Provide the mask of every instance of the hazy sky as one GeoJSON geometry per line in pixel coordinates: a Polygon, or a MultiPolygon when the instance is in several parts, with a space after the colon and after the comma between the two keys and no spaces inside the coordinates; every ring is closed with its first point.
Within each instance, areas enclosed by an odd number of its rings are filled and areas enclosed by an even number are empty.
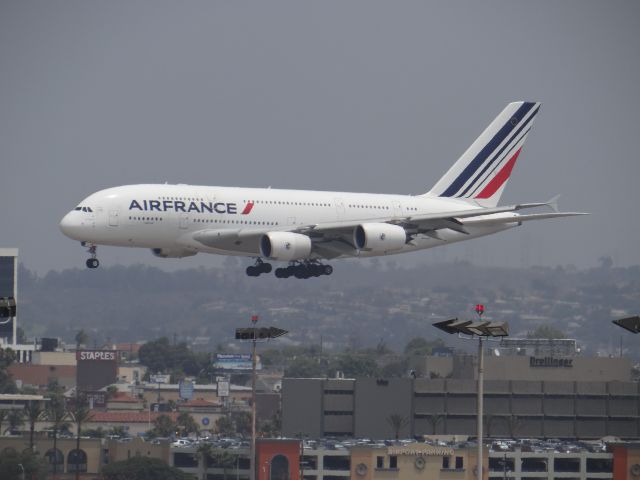
{"type": "MultiPolygon", "coordinates": [[[[26,266],[39,272],[83,265],[86,256],[78,243],[64,237],[57,228],[60,218],[93,191],[122,184],[160,182],[415,194],[425,193],[510,100],[543,101],[542,109],[520,157],[501,203],[543,201],[561,192],[561,209],[592,212],[590,217],[535,222],[496,236],[409,255],[412,262],[464,259],[503,266],[574,264],[580,267],[595,265],[600,256],[611,255],[617,265],[640,264],[638,208],[640,113],[640,2],[634,1],[357,1],[289,2],[196,1],[0,1],[0,247],[17,247],[26,266]]],[[[101,247],[102,265],[142,262],[167,267],[216,264],[215,257],[203,255],[183,260],[156,259],[146,250],[101,247]]]]}

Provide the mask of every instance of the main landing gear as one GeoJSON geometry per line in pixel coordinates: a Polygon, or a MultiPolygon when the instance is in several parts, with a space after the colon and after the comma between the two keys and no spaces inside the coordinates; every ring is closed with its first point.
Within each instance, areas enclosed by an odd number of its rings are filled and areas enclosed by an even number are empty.
{"type": "Polygon", "coordinates": [[[272,264],[263,262],[262,260],[258,258],[254,266],[248,266],[245,273],[249,276],[256,277],[264,273],[270,273],[272,270],[272,264]]]}
{"type": "MultiPolygon", "coordinates": [[[[288,278],[292,276],[299,279],[305,279],[313,277],[319,277],[325,275],[331,275],[333,271],[333,266],[322,264],[315,260],[300,262],[293,262],[288,266],[284,268],[275,268],[275,276],[278,278],[288,278]]],[[[246,274],[252,277],[256,277],[264,273],[270,273],[272,270],[272,264],[263,262],[259,257],[253,266],[247,267],[246,274]]]]}
{"type": "Polygon", "coordinates": [[[313,277],[318,277],[324,275],[330,275],[333,271],[333,267],[329,265],[321,264],[315,261],[308,261],[303,263],[301,262],[292,264],[285,268],[277,268],[274,275],[278,278],[287,278],[293,276],[299,279],[305,279],[313,277]]]}
{"type": "Polygon", "coordinates": [[[93,269],[98,268],[99,264],[99,260],[97,258],[97,246],[86,242],[82,242],[82,246],[87,247],[87,251],[92,257],[86,260],[86,264],[87,268],[93,269]]]}

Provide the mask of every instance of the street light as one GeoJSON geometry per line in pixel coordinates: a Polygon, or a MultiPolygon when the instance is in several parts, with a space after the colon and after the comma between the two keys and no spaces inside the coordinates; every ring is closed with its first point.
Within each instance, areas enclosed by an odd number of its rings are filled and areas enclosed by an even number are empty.
{"type": "Polygon", "coordinates": [[[275,327],[259,328],[255,327],[259,318],[258,315],[252,315],[251,320],[254,327],[244,328],[237,328],[235,331],[235,338],[238,340],[252,340],[252,433],[250,463],[250,480],[254,480],[256,471],[255,458],[256,453],[255,449],[256,443],[256,344],[258,340],[267,340],[280,337],[289,332],[275,327]]]}
{"type": "Polygon", "coordinates": [[[477,410],[478,414],[477,419],[478,455],[477,480],[483,479],[483,387],[484,368],[483,347],[483,339],[491,337],[495,338],[499,338],[508,336],[508,324],[504,322],[481,321],[485,310],[484,305],[479,304],[475,306],[475,310],[480,320],[475,322],[470,320],[459,320],[456,318],[434,323],[433,326],[449,334],[466,335],[472,338],[477,337],[479,342],[478,353],[478,359],[477,410]]]}

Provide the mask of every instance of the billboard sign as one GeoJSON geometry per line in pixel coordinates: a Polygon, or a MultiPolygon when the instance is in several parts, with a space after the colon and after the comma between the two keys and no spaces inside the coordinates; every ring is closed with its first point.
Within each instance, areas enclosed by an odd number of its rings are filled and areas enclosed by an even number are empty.
{"type": "Polygon", "coordinates": [[[185,400],[189,400],[193,398],[194,388],[194,382],[190,380],[181,380],[179,383],[179,392],[180,398],[185,400]]]}
{"type": "Polygon", "coordinates": [[[150,375],[150,380],[152,383],[165,384],[169,384],[170,382],[170,375],[168,374],[156,374],[154,375],[150,375]]]}
{"type": "MultiPolygon", "coordinates": [[[[214,363],[214,367],[220,370],[239,371],[252,371],[252,356],[249,354],[216,354],[216,358],[214,363]]],[[[259,356],[256,356],[256,370],[261,370],[262,368],[259,356]]]]}
{"type": "Polygon", "coordinates": [[[221,398],[225,397],[229,397],[230,393],[230,384],[229,380],[224,379],[226,380],[221,380],[217,382],[217,396],[221,398]]]}

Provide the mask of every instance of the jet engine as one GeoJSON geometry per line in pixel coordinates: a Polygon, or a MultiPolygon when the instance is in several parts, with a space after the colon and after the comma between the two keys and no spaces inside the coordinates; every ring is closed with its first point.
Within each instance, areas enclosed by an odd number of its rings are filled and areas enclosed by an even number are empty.
{"type": "Polygon", "coordinates": [[[165,258],[180,258],[197,255],[196,252],[189,250],[178,248],[153,248],[151,250],[154,256],[165,258]]]}
{"type": "Polygon", "coordinates": [[[296,233],[288,232],[270,232],[261,236],[260,245],[260,252],[262,256],[273,260],[290,261],[308,258],[311,252],[312,246],[312,242],[308,236],[296,233]]]}
{"type": "Polygon", "coordinates": [[[365,223],[357,226],[354,231],[353,238],[354,244],[357,249],[377,253],[384,253],[402,249],[407,241],[407,234],[403,227],[385,223],[365,223]]]}

